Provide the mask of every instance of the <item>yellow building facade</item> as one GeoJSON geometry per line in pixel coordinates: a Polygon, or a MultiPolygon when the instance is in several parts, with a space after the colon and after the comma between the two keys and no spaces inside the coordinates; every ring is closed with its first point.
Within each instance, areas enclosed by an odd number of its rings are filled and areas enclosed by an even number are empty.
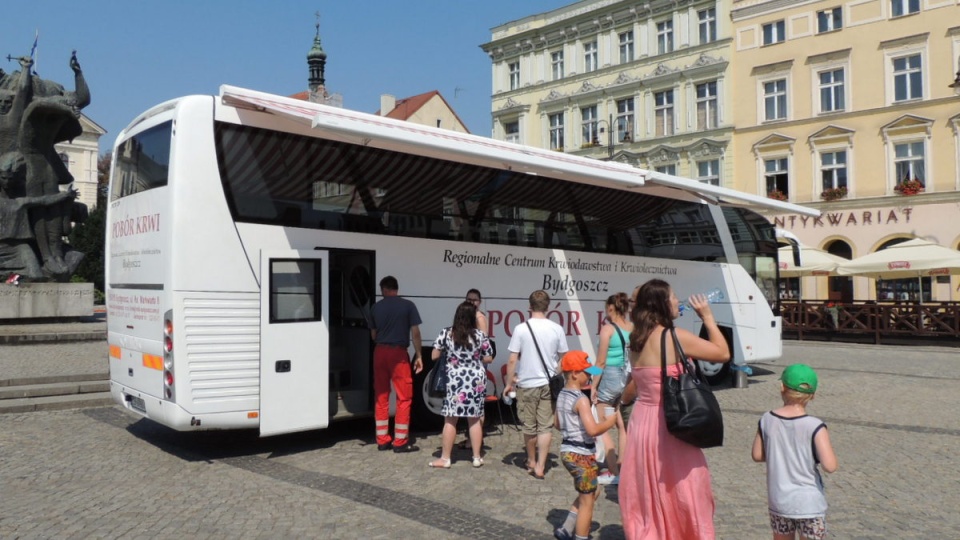
{"type": "Polygon", "coordinates": [[[734,126],[730,66],[732,43],[729,1],[649,1],[587,0],[494,27],[491,41],[481,46],[492,59],[492,109],[494,138],[601,159],[612,159],[667,173],[697,178],[712,184],[730,186],[732,181],[731,138],[734,126]]]}
{"type": "MultiPolygon", "coordinates": [[[[801,242],[848,258],[861,256],[906,239],[922,237],[956,250],[960,245],[960,133],[960,98],[951,87],[960,55],[960,4],[955,0],[880,0],[832,1],[734,0],[731,18],[735,40],[731,76],[736,82],[733,147],[735,188],[820,208],[824,217],[814,220],[792,215],[770,216],[777,226],[796,234],[801,242]]],[[[804,278],[803,296],[839,300],[950,300],[958,297],[950,276],[927,276],[917,280],[876,280],[864,278],[804,278]]]]}

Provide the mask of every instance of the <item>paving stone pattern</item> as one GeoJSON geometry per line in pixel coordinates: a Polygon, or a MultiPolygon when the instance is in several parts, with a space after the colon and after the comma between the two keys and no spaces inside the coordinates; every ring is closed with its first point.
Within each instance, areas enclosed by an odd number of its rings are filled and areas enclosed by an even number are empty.
{"type": "MultiPolygon", "coordinates": [[[[340,423],[327,430],[263,439],[250,432],[177,433],[113,407],[0,415],[0,538],[155,538],[161,536],[195,538],[549,538],[574,497],[572,482],[554,455],[545,481],[534,480],[522,470],[521,435],[508,427],[505,435],[488,435],[484,468],[471,468],[469,451],[455,451],[451,470],[430,470],[425,464],[439,450],[439,434],[418,434],[419,453],[377,452],[370,419],[340,423]]],[[[904,538],[955,539],[960,528],[960,476],[955,465],[960,432],[957,354],[951,349],[787,343],[782,360],[756,365],[748,389],[721,389],[717,393],[725,412],[726,445],[706,452],[713,476],[719,539],[768,539],[764,466],[750,460],[750,448],[760,414],[779,405],[777,376],[788,363],[803,361],[817,368],[822,385],[808,412],[826,420],[840,463],[840,471],[826,477],[830,537],[844,539],[904,538]]],[[[11,365],[19,358],[49,358],[103,366],[102,343],[63,349],[59,344],[0,348],[0,369],[11,365]],[[79,359],[83,352],[96,358],[79,359]]],[[[595,509],[593,538],[623,538],[615,487],[608,487],[595,509]]]]}

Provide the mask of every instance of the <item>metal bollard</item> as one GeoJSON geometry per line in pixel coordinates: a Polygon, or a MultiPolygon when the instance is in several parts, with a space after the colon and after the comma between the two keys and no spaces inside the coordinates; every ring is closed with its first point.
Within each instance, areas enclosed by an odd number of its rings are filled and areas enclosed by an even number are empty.
{"type": "Polygon", "coordinates": [[[732,366],[733,374],[733,388],[747,388],[749,384],[747,372],[738,366],[732,366]]]}

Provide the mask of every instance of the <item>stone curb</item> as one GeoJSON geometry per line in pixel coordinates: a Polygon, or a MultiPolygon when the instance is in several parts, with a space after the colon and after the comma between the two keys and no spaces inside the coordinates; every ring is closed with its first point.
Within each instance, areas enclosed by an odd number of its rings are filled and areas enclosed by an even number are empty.
{"type": "Polygon", "coordinates": [[[102,331],[65,332],[59,333],[27,334],[14,334],[0,335],[0,344],[9,345],[14,345],[57,342],[61,343],[81,341],[106,341],[107,331],[102,331]]]}
{"type": "Polygon", "coordinates": [[[110,392],[97,392],[95,393],[79,394],[68,396],[53,396],[10,399],[0,401],[0,414],[32,412],[108,406],[115,404],[110,392]]]}

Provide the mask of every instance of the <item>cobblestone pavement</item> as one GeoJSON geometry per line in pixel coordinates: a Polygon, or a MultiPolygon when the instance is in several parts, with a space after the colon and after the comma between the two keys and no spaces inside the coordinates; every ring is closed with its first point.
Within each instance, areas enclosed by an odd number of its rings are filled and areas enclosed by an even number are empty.
{"type": "MultiPolygon", "coordinates": [[[[439,446],[438,434],[419,434],[421,452],[401,455],[378,451],[372,441],[372,420],[341,423],[328,430],[264,439],[249,433],[176,433],[113,408],[80,410],[0,415],[0,538],[153,538],[161,536],[196,538],[548,538],[574,496],[571,480],[555,458],[545,481],[536,481],[522,470],[521,436],[508,428],[504,435],[489,435],[485,467],[472,469],[468,451],[455,452],[451,470],[431,470],[425,464],[439,446]]],[[[725,539],[769,539],[763,466],[750,461],[750,447],[759,415],[779,404],[776,380],[784,365],[803,360],[818,369],[822,385],[809,411],[828,422],[841,470],[826,478],[831,538],[956,538],[960,525],[960,477],[955,464],[960,433],[957,353],[951,349],[787,343],[782,360],[755,365],[748,389],[722,389],[717,392],[725,413],[727,436],[724,447],[705,451],[713,474],[718,537],[725,539]]],[[[597,505],[593,538],[622,539],[615,487],[610,487],[597,505]]],[[[56,345],[33,345],[12,356],[64,358],[86,351],[101,362],[103,351],[95,345],[65,352],[56,345]]],[[[1,347],[0,362],[9,362],[9,347],[1,347]]]]}

